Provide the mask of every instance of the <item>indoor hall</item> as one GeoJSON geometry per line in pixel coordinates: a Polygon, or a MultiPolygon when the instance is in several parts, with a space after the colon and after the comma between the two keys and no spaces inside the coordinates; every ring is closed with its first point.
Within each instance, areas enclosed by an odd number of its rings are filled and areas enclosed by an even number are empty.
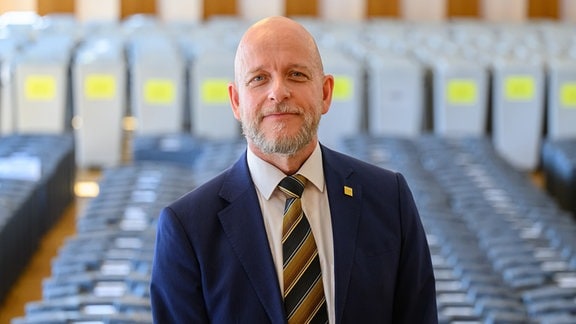
{"type": "Polygon", "coordinates": [[[81,321],[151,323],[149,285],[156,221],[161,208],[229,167],[246,150],[240,127],[231,112],[226,85],[233,80],[233,54],[243,31],[261,16],[283,15],[295,18],[316,37],[326,72],[336,77],[332,103],[319,128],[320,143],[375,165],[402,172],[412,189],[428,239],[436,281],[438,313],[440,323],[572,323],[576,321],[576,42],[576,4],[569,0],[315,0],[258,1],[252,0],[0,0],[0,324],[81,321]]]}

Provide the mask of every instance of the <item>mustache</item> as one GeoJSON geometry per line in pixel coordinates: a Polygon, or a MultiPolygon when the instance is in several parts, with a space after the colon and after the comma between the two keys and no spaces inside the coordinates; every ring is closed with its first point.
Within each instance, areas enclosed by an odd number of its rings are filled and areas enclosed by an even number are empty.
{"type": "Polygon", "coordinates": [[[260,115],[261,118],[268,115],[272,114],[281,113],[285,113],[302,114],[302,110],[298,107],[289,105],[290,104],[284,103],[274,104],[276,105],[267,106],[265,107],[261,110],[260,115]]]}

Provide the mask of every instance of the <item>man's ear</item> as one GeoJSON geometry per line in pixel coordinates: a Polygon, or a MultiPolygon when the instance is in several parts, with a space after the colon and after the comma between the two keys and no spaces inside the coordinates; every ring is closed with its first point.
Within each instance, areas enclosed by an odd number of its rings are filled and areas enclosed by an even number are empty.
{"type": "Polygon", "coordinates": [[[323,114],[327,113],[330,107],[332,99],[333,94],[334,82],[334,78],[333,76],[328,74],[324,76],[323,85],[323,107],[322,114],[323,114]]]}
{"type": "Polygon", "coordinates": [[[240,121],[239,100],[238,90],[237,89],[235,83],[230,82],[228,86],[228,92],[231,105],[233,112],[235,118],[240,121]]]}

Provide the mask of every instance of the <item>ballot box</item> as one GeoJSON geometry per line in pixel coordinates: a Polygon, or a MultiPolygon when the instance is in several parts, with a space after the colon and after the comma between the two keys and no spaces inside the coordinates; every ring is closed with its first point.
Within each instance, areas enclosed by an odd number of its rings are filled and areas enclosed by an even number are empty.
{"type": "Polygon", "coordinates": [[[433,96],[433,129],[436,134],[450,136],[481,136],[485,134],[487,128],[488,102],[489,95],[488,90],[488,68],[479,62],[456,58],[444,57],[435,63],[432,70],[433,96]]]}
{"type": "Polygon", "coordinates": [[[123,121],[127,99],[127,66],[124,51],[124,44],[122,40],[117,38],[97,38],[86,41],[77,51],[74,68],[74,81],[73,85],[74,101],[74,128],[76,136],[76,160],[80,168],[114,166],[121,162],[122,156],[123,132],[123,121]]]}
{"type": "Polygon", "coordinates": [[[52,35],[43,37],[25,47],[14,62],[15,94],[15,131],[22,133],[61,133],[69,130],[71,113],[69,65],[74,38],[66,35],[52,35]]]}
{"type": "Polygon", "coordinates": [[[499,154],[515,167],[522,170],[533,170],[538,166],[544,122],[544,69],[540,60],[524,59],[510,57],[497,60],[493,65],[492,102],[492,137],[495,148],[499,154]]]}
{"type": "Polygon", "coordinates": [[[180,132],[183,127],[183,119],[185,92],[186,62],[179,49],[167,35],[152,33],[152,35],[142,34],[135,35],[128,42],[130,81],[130,103],[131,113],[136,119],[136,134],[159,134],[180,132]]]}
{"type": "Polygon", "coordinates": [[[192,59],[190,70],[190,85],[191,133],[195,136],[213,139],[232,139],[240,136],[240,124],[234,117],[228,95],[228,84],[234,81],[234,69],[233,65],[234,57],[234,52],[229,50],[204,50],[192,59]]]}
{"type": "Polygon", "coordinates": [[[0,39],[0,135],[6,135],[11,134],[14,130],[14,116],[15,112],[14,105],[14,91],[13,68],[13,60],[17,57],[20,46],[27,40],[13,36],[8,38],[0,39]]]}
{"type": "Polygon", "coordinates": [[[547,106],[546,110],[547,130],[547,135],[549,139],[572,138],[576,138],[576,59],[563,56],[552,58],[548,63],[547,76],[547,106]]]}
{"type": "Polygon", "coordinates": [[[334,79],[334,86],[331,105],[329,110],[326,114],[322,115],[318,131],[318,136],[321,143],[330,147],[337,148],[344,137],[359,134],[365,131],[364,122],[366,114],[365,95],[364,68],[360,61],[356,60],[336,49],[325,49],[321,51],[325,73],[333,75],[334,79]]]}
{"type": "Polygon", "coordinates": [[[369,56],[369,67],[367,71],[368,125],[369,134],[374,135],[393,135],[409,137],[418,136],[423,130],[424,124],[425,70],[423,65],[413,59],[392,54],[374,53],[369,56]]]}

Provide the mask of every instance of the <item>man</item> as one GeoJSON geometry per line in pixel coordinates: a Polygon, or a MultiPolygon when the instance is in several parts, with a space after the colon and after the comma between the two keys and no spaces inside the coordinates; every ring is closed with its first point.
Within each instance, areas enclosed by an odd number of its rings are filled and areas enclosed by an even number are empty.
{"type": "Polygon", "coordinates": [[[334,83],[333,77],[324,74],[321,59],[313,37],[298,23],[283,17],[271,17],[258,22],[246,31],[238,47],[235,59],[235,83],[228,85],[233,114],[241,123],[248,146],[246,153],[228,170],[165,208],[160,215],[151,285],[152,306],[155,322],[160,323],[274,323],[299,322],[292,317],[302,302],[290,302],[289,291],[293,284],[286,281],[285,264],[286,252],[283,224],[285,201],[287,210],[298,200],[300,218],[308,221],[314,249],[309,264],[320,265],[314,284],[318,305],[310,307],[312,322],[349,323],[436,323],[435,282],[426,238],[409,188],[400,174],[378,168],[333,151],[318,144],[317,129],[321,116],[329,111],[334,83]],[[284,190],[277,187],[287,175],[298,175],[296,185],[305,188],[302,198],[287,196],[284,190]]]}

